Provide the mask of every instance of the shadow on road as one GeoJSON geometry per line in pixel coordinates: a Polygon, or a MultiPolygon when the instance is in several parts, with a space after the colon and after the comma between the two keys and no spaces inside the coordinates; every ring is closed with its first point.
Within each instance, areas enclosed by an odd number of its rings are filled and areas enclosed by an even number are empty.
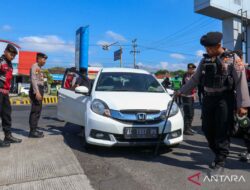
{"type": "MultiPolygon", "coordinates": [[[[177,149],[172,149],[164,147],[160,147],[160,151],[158,156],[154,156],[155,147],[115,147],[109,148],[105,147],[91,146],[91,148],[85,148],[85,142],[83,137],[81,134],[81,127],[77,125],[67,123],[64,127],[53,125],[49,125],[45,128],[40,128],[40,130],[45,131],[50,135],[58,135],[63,134],[65,143],[71,148],[78,151],[91,155],[108,158],[123,157],[127,159],[133,160],[137,160],[149,162],[156,162],[182,168],[190,169],[195,170],[202,170],[208,168],[203,165],[209,165],[213,160],[213,155],[208,147],[207,142],[197,140],[189,139],[185,139],[183,143],[179,145],[177,149]],[[188,159],[183,159],[183,157],[188,157],[188,159]]],[[[233,146],[230,151],[230,155],[228,156],[227,163],[226,167],[230,169],[238,169],[243,170],[250,169],[250,164],[241,162],[237,159],[239,158],[238,153],[243,151],[245,149],[239,145],[243,145],[243,141],[239,139],[232,138],[233,143],[237,144],[238,146],[233,146]]],[[[29,133],[28,131],[14,128],[13,132],[27,137],[29,133]]],[[[197,127],[198,134],[202,134],[201,129],[197,127]]]]}
{"type": "Polygon", "coordinates": [[[51,120],[59,122],[64,122],[64,121],[59,119],[56,117],[45,116],[41,119],[50,120],[51,120]]]}
{"type": "Polygon", "coordinates": [[[48,131],[61,131],[64,137],[66,143],[73,149],[88,154],[106,158],[113,157],[111,158],[118,157],[123,157],[127,159],[133,160],[137,160],[149,162],[155,162],[174,166],[176,167],[200,170],[207,169],[199,165],[204,164],[204,148],[197,148],[190,146],[181,144],[178,148],[184,149],[188,149],[191,151],[195,150],[195,152],[190,154],[182,153],[175,153],[172,149],[164,147],[160,148],[160,153],[158,156],[154,156],[155,147],[114,147],[110,148],[94,146],[90,146],[92,147],[87,149],[84,146],[85,142],[82,136],[78,135],[81,133],[81,127],[73,124],[66,124],[64,127],[48,126],[48,131]],[[168,155],[168,153],[174,154],[178,156],[185,156],[192,157],[192,160],[185,161],[174,158],[168,155]]]}

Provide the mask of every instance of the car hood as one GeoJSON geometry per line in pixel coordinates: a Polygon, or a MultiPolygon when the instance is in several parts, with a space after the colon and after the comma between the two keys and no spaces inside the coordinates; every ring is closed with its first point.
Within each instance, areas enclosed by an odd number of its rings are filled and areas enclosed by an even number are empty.
{"type": "Polygon", "coordinates": [[[103,101],[108,105],[110,109],[116,110],[135,109],[159,110],[165,110],[167,107],[168,102],[172,99],[171,98],[167,93],[151,93],[131,92],[95,92],[95,96],[92,98],[97,99],[99,99],[103,101]]]}

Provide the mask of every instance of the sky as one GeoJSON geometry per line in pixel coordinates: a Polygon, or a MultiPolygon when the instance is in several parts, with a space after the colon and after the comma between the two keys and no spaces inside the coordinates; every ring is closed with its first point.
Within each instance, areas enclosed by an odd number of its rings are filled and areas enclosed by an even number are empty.
{"type": "MultiPolygon", "coordinates": [[[[0,0],[2,6],[0,20],[0,39],[9,40],[18,44],[23,50],[44,52],[49,56],[46,67],[60,66],[65,67],[70,67],[74,65],[75,34],[78,27],[89,25],[89,65],[93,66],[110,67],[118,67],[120,63],[113,61],[113,54],[121,45],[123,49],[123,67],[133,67],[133,56],[130,52],[132,49],[132,40],[137,38],[137,50],[141,51],[136,56],[136,63],[142,68],[151,71],[155,71],[161,69],[174,70],[181,69],[185,70],[187,63],[193,62],[197,65],[205,49],[199,43],[200,37],[210,31],[222,31],[221,21],[205,16],[198,14],[194,12],[194,0],[52,0],[16,0],[8,1],[0,0]],[[108,51],[102,50],[102,44],[117,42],[120,43],[110,47],[108,51]]],[[[0,42],[0,51],[2,52],[6,44],[0,42]]]]}

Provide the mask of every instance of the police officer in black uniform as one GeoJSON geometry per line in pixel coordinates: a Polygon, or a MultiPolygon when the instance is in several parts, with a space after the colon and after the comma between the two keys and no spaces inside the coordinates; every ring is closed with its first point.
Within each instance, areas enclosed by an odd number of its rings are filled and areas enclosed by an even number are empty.
{"type": "Polygon", "coordinates": [[[215,159],[209,167],[218,172],[223,171],[225,164],[225,160],[229,153],[229,146],[230,142],[229,135],[230,127],[233,121],[234,101],[234,89],[236,93],[237,115],[242,116],[247,115],[247,109],[250,105],[250,100],[248,91],[244,64],[237,55],[222,47],[221,42],[223,35],[219,32],[209,32],[201,38],[200,42],[206,49],[207,53],[201,61],[196,71],[196,72],[186,85],[184,85],[175,95],[186,94],[196,86],[201,83],[204,88],[204,96],[202,110],[202,129],[206,137],[209,146],[215,155],[215,159]]]}
{"type": "Polygon", "coordinates": [[[9,147],[11,142],[12,143],[19,143],[23,140],[13,137],[11,131],[11,107],[9,97],[9,93],[11,85],[12,75],[13,70],[11,61],[14,59],[18,52],[14,46],[10,44],[8,44],[5,50],[3,55],[0,58],[0,116],[2,120],[2,125],[5,136],[5,138],[3,142],[0,138],[0,147],[9,147]]]}
{"type": "Polygon", "coordinates": [[[165,79],[163,80],[162,84],[165,89],[170,88],[171,84],[169,76],[169,75],[168,71],[165,75],[165,79]]]}

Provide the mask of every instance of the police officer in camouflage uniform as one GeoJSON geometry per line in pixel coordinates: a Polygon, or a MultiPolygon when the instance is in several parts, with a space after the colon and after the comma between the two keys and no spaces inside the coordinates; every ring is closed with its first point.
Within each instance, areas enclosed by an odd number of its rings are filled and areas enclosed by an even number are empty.
{"type": "Polygon", "coordinates": [[[14,59],[18,52],[14,46],[10,44],[8,44],[5,50],[3,55],[0,58],[0,116],[2,120],[2,125],[5,136],[5,138],[3,142],[0,138],[0,148],[3,147],[9,147],[11,142],[12,143],[21,143],[22,140],[17,138],[13,137],[11,131],[11,107],[9,97],[9,93],[11,85],[12,75],[13,70],[11,61],[14,59]]]}
{"type": "Polygon", "coordinates": [[[175,95],[187,94],[196,86],[201,83],[204,88],[204,96],[202,110],[202,129],[206,137],[209,146],[215,155],[215,159],[209,167],[218,172],[223,171],[225,164],[225,160],[229,152],[229,146],[230,142],[229,135],[229,129],[233,122],[234,100],[234,90],[236,91],[237,113],[240,117],[247,114],[247,109],[250,105],[250,100],[248,91],[244,65],[239,57],[235,54],[226,49],[221,46],[222,33],[218,32],[211,32],[201,37],[200,43],[206,48],[207,54],[205,54],[198,67],[196,72],[186,85],[183,86],[175,95]]]}
{"type": "Polygon", "coordinates": [[[30,91],[29,92],[29,96],[32,102],[30,115],[29,120],[30,130],[29,137],[34,138],[40,138],[44,137],[44,136],[43,132],[39,131],[38,130],[38,122],[41,114],[42,108],[42,103],[44,92],[44,78],[43,73],[41,68],[44,66],[48,57],[43,53],[37,53],[37,63],[33,64],[30,71],[31,83],[30,91]]]}
{"type": "MultiPolygon", "coordinates": [[[[241,162],[242,161],[244,161],[249,162],[250,160],[250,129],[249,122],[247,126],[243,127],[242,128],[239,121],[238,123],[239,127],[240,125],[239,130],[242,132],[244,141],[245,143],[245,147],[246,145],[247,150],[239,154],[241,162]]],[[[234,52],[237,54],[239,58],[243,61],[243,52],[240,50],[235,50],[234,52]]],[[[250,118],[250,112],[249,110],[250,108],[248,108],[248,113],[247,117],[250,118]]]]}

